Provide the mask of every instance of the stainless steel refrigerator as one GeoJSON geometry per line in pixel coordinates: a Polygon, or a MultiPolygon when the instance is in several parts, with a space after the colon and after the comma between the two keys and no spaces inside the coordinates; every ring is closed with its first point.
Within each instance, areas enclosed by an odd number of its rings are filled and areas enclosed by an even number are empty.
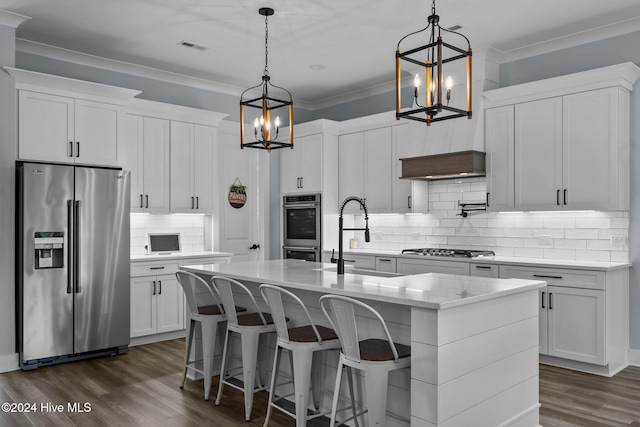
{"type": "Polygon", "coordinates": [[[19,230],[17,234],[17,344],[21,368],[26,370],[40,366],[104,354],[116,354],[128,348],[130,335],[130,172],[116,169],[17,162],[17,221],[19,230]]]}

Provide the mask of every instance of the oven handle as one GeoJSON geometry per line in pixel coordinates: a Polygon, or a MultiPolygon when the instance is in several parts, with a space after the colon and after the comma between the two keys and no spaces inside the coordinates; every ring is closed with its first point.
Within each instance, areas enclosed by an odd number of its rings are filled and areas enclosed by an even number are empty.
{"type": "Polygon", "coordinates": [[[312,250],[314,251],[318,249],[318,247],[308,247],[290,246],[283,246],[283,249],[288,250],[312,250]]]}
{"type": "Polygon", "coordinates": [[[321,205],[318,203],[311,203],[309,204],[284,204],[283,207],[286,208],[299,208],[314,207],[318,207],[321,205]]]}

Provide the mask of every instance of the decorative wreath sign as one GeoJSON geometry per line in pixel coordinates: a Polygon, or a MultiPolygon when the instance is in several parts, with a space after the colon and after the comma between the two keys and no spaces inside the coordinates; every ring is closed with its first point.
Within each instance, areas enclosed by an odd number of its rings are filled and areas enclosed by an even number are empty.
{"type": "Polygon", "coordinates": [[[243,207],[246,203],[247,198],[246,187],[240,181],[237,177],[234,182],[229,189],[228,200],[232,207],[238,209],[243,207]]]}

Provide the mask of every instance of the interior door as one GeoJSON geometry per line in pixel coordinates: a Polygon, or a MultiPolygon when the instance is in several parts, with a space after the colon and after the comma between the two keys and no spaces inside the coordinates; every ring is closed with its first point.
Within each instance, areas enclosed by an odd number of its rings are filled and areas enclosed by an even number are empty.
{"type": "MultiPolygon", "coordinates": [[[[268,161],[271,156],[278,156],[277,152],[266,153],[261,150],[248,148],[240,149],[240,138],[238,133],[228,130],[219,130],[219,151],[218,159],[220,188],[217,189],[219,195],[221,219],[220,227],[219,246],[221,251],[233,253],[232,262],[239,261],[253,261],[266,259],[264,252],[267,247],[268,230],[266,225],[269,217],[267,206],[260,183],[269,179],[259,179],[261,157],[268,161]],[[244,206],[235,209],[228,201],[229,188],[238,181],[246,187],[247,198],[244,206]]],[[[270,236],[278,240],[279,234],[270,236]]],[[[277,188],[272,190],[277,192],[277,188]]]]}

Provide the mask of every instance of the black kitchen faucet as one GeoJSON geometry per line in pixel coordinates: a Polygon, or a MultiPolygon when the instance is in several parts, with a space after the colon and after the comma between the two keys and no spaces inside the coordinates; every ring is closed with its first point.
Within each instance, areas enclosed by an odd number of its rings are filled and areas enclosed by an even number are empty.
{"type": "Polygon", "coordinates": [[[365,242],[370,242],[370,234],[368,224],[368,213],[365,200],[354,196],[350,196],[343,201],[340,208],[339,219],[339,226],[338,259],[336,260],[332,254],[331,260],[332,264],[337,262],[337,274],[344,275],[343,241],[343,231],[365,231],[365,242]],[[351,201],[355,201],[358,202],[364,211],[365,224],[365,228],[343,228],[343,211],[346,204],[351,201]]]}

